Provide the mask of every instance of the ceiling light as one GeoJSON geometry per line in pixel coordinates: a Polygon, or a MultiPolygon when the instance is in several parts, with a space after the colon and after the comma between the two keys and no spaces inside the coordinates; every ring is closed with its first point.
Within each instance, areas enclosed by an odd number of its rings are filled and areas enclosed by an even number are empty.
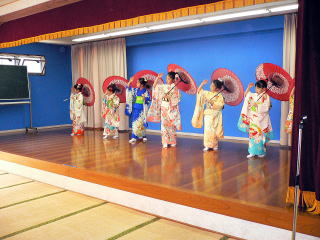
{"type": "Polygon", "coordinates": [[[155,30],[167,28],[183,26],[195,24],[203,22],[199,19],[193,19],[195,20],[190,20],[175,22],[164,24],[151,26],[149,27],[151,30],[155,30]]]}
{"type": "Polygon", "coordinates": [[[293,4],[291,5],[282,6],[278,7],[270,8],[269,10],[272,12],[278,12],[285,11],[294,10],[298,9],[298,4],[293,4]]]}
{"type": "Polygon", "coordinates": [[[141,27],[143,28],[137,28],[126,30],[114,32],[109,33],[105,34],[105,37],[109,37],[123,35],[131,34],[136,33],[142,32],[149,31],[149,29],[145,27],[141,27]]]}
{"type": "Polygon", "coordinates": [[[258,10],[246,11],[242,12],[234,13],[219,15],[205,18],[201,19],[202,21],[207,22],[217,21],[221,20],[237,18],[241,17],[250,16],[265,14],[269,13],[270,12],[266,9],[262,9],[258,10]]]}
{"type": "Polygon", "coordinates": [[[98,39],[106,37],[105,34],[99,34],[101,35],[96,35],[85,37],[73,39],[72,41],[78,42],[92,40],[98,39]]]}

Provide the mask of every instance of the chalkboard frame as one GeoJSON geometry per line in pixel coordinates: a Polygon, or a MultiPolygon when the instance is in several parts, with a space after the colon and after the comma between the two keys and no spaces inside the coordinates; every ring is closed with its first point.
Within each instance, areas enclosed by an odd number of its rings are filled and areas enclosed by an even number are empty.
{"type": "Polygon", "coordinates": [[[27,92],[28,90],[28,97],[24,98],[10,98],[6,99],[4,98],[0,98],[0,102],[13,101],[27,100],[31,101],[30,83],[30,82],[28,74],[27,67],[28,66],[24,66],[18,65],[20,66],[14,65],[2,65],[0,66],[12,67],[21,68],[25,68],[26,72],[27,82],[28,88],[27,92]]]}

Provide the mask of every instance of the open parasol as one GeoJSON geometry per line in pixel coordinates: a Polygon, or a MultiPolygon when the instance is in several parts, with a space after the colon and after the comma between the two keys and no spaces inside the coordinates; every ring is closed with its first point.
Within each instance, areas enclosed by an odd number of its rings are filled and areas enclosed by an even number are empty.
{"type": "Polygon", "coordinates": [[[94,89],[92,85],[86,78],[81,77],[77,80],[76,84],[81,84],[83,85],[82,94],[84,97],[84,102],[86,106],[93,106],[95,102],[95,93],[94,89]]]}
{"type": "Polygon", "coordinates": [[[221,92],[224,98],[225,103],[232,106],[235,106],[241,103],[242,100],[244,95],[244,91],[242,83],[235,73],[234,74],[231,70],[224,68],[217,68],[212,74],[211,79],[214,80],[218,79],[219,80],[223,82],[223,88],[221,92]]]}
{"type": "Polygon", "coordinates": [[[104,80],[102,88],[104,93],[105,92],[110,84],[115,84],[120,91],[118,92],[116,92],[116,94],[119,98],[121,103],[122,103],[126,102],[126,91],[125,91],[128,81],[128,80],[120,76],[111,76],[107,78],[104,80]]]}
{"type": "Polygon", "coordinates": [[[267,83],[267,91],[266,91],[269,96],[281,101],[288,101],[290,96],[291,91],[294,86],[294,81],[293,79],[284,69],[277,65],[270,63],[261,63],[256,69],[256,79],[259,80],[265,80],[267,83]]]}
{"type": "Polygon", "coordinates": [[[179,76],[178,82],[176,82],[176,86],[181,90],[189,94],[196,94],[197,88],[196,82],[194,80],[188,72],[184,69],[178,65],[174,64],[169,64],[167,68],[168,72],[172,71],[178,74],[179,76]]]}
{"type": "MultiPolygon", "coordinates": [[[[152,87],[154,82],[158,75],[157,73],[151,70],[144,70],[137,72],[133,77],[132,87],[136,88],[137,86],[137,82],[139,79],[140,78],[144,78],[149,82],[147,82],[150,87],[149,90],[148,88],[150,94],[152,94],[152,87]]],[[[160,82],[161,81],[157,82],[160,83],[160,82]]]]}

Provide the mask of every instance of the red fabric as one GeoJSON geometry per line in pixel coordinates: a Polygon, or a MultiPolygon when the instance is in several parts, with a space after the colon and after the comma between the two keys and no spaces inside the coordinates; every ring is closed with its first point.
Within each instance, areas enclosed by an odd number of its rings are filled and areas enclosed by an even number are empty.
{"type": "Polygon", "coordinates": [[[299,0],[297,39],[296,72],[295,102],[293,128],[293,140],[291,160],[290,182],[290,186],[294,186],[294,182],[296,170],[297,151],[298,143],[298,127],[301,116],[305,114],[308,116],[308,120],[303,129],[303,133],[301,155],[300,190],[305,191],[316,192],[316,199],[320,202],[320,129],[319,125],[320,121],[320,113],[319,109],[320,103],[320,42],[319,13],[320,1],[299,0]]]}
{"type": "Polygon", "coordinates": [[[175,80],[180,82],[175,85],[179,88],[179,89],[189,94],[196,94],[197,90],[197,86],[195,81],[191,75],[183,68],[180,66],[176,64],[169,64],[167,68],[167,71],[170,72],[172,71],[178,74],[180,78],[181,80],[181,77],[184,81],[188,82],[188,84],[184,83],[184,82],[177,79],[175,80]]]}
{"type": "Polygon", "coordinates": [[[223,80],[224,86],[226,86],[229,91],[225,90],[221,92],[224,98],[224,102],[229,105],[234,106],[238,105],[241,103],[244,96],[244,91],[242,82],[236,74],[230,70],[225,68],[218,68],[212,73],[211,80],[215,80],[219,79],[223,80]]]}
{"type": "Polygon", "coordinates": [[[140,78],[144,78],[148,81],[147,84],[151,87],[152,87],[155,80],[158,75],[157,73],[151,70],[144,70],[137,72],[133,77],[133,81],[131,85],[132,87],[137,88],[137,82],[139,79],[140,78]]]}
{"type": "Polygon", "coordinates": [[[82,84],[84,89],[85,88],[86,88],[88,92],[87,91],[85,95],[83,92],[84,97],[84,101],[86,106],[93,106],[95,102],[95,92],[93,87],[91,83],[85,78],[79,78],[76,83],[78,84],[82,84]]]}
{"type": "Polygon", "coordinates": [[[79,2],[26,17],[8,22],[0,25],[0,43],[13,41],[25,38],[32,37],[43,34],[78,28],[91,26],[119,20],[131,18],[144,15],[163,12],[185,7],[186,7],[216,2],[219,0],[180,0],[178,1],[168,0],[88,0],[84,0],[79,2]]]}
{"type": "Polygon", "coordinates": [[[104,94],[105,93],[107,89],[110,84],[117,84],[115,85],[119,88],[120,92],[116,92],[116,94],[119,98],[120,99],[120,103],[125,103],[126,101],[126,87],[128,83],[128,80],[120,76],[112,76],[108,77],[104,80],[102,88],[104,94]]]}
{"type": "Polygon", "coordinates": [[[267,92],[268,95],[273,98],[282,101],[289,101],[290,94],[294,86],[294,81],[292,78],[284,69],[277,65],[270,63],[262,63],[257,67],[256,72],[256,77],[257,81],[260,80],[266,80],[267,78],[267,89],[269,89],[267,92]],[[272,86],[272,80],[279,84],[277,85],[279,86],[272,86]]]}
{"type": "MultiPolygon", "coordinates": [[[[139,79],[140,78],[145,78],[147,81],[147,85],[149,86],[148,91],[151,97],[152,97],[152,87],[156,78],[157,78],[158,74],[155,72],[151,70],[144,70],[137,72],[133,77],[133,81],[131,85],[132,87],[137,88],[137,82],[139,79]]],[[[159,83],[161,82],[159,78],[159,83]]]]}

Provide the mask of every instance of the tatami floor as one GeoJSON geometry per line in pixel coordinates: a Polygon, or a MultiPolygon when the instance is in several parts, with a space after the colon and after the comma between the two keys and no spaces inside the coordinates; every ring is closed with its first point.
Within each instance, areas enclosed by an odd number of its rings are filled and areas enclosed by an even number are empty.
{"type": "Polygon", "coordinates": [[[31,240],[50,240],[65,239],[76,240],[81,239],[85,240],[112,239],[143,240],[168,240],[172,239],[195,240],[218,240],[235,239],[224,235],[203,230],[143,213],[104,201],[73,192],[69,191],[23,177],[0,171],[0,239],[31,240]]]}

